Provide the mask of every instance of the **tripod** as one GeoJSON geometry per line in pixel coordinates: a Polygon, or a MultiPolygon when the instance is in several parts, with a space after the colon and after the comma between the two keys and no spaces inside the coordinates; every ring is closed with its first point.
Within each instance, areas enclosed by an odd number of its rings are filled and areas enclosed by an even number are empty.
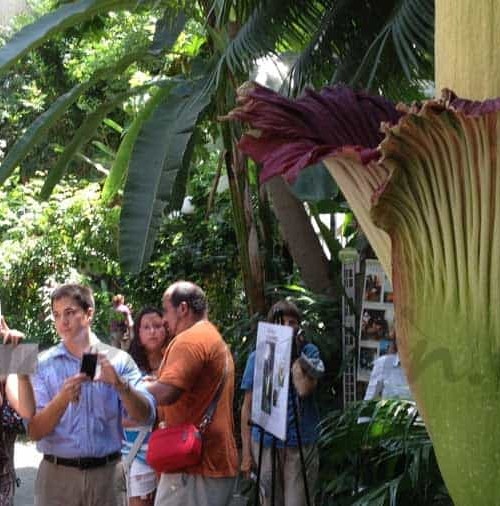
{"type": "MultiPolygon", "coordinates": [[[[307,506],[311,506],[311,502],[307,478],[307,472],[303,449],[301,433],[297,408],[297,401],[298,397],[293,384],[292,378],[290,378],[290,391],[292,398],[293,409],[292,413],[295,426],[301,466],[301,470],[307,506]]],[[[260,485],[262,470],[262,460],[264,445],[264,440],[265,430],[257,424],[251,423],[250,425],[256,427],[260,430],[259,447],[257,463],[256,489],[254,499],[254,506],[259,506],[260,485]]],[[[276,492],[275,488],[276,482],[276,462],[277,458],[276,451],[276,444],[277,440],[275,436],[272,436],[271,453],[271,506],[275,505],[276,492]]]]}

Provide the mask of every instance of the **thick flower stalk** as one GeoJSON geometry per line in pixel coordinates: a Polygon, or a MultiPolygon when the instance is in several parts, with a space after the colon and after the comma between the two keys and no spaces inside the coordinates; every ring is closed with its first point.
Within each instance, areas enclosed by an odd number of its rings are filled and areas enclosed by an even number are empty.
{"type": "Polygon", "coordinates": [[[228,117],[248,123],[252,129],[241,139],[240,148],[262,165],[262,180],[280,174],[293,179],[301,168],[322,159],[339,185],[385,268],[392,273],[398,341],[404,365],[419,408],[433,441],[439,464],[453,500],[459,506],[500,505],[500,432],[497,428],[500,417],[500,296],[500,116],[500,101],[472,102],[458,99],[448,91],[443,100],[428,102],[420,107],[398,109],[386,100],[338,87],[325,89],[320,93],[310,92],[293,102],[257,85],[247,86],[241,91],[240,104],[228,117]]]}

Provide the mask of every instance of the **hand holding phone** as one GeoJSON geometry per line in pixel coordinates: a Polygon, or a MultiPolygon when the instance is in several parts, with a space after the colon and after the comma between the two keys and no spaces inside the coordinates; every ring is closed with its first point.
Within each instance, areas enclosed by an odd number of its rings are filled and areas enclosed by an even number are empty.
{"type": "Polygon", "coordinates": [[[97,353],[84,353],[82,357],[81,366],[80,372],[86,374],[92,381],[94,378],[96,373],[97,361],[97,353]]]}

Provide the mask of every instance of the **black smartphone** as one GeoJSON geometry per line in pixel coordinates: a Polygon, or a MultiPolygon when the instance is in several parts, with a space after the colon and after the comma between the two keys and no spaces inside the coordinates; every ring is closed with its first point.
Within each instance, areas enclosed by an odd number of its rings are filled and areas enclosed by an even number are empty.
{"type": "Polygon", "coordinates": [[[84,353],[82,359],[80,372],[85,373],[89,378],[93,380],[95,376],[97,364],[97,353],[84,353]]]}

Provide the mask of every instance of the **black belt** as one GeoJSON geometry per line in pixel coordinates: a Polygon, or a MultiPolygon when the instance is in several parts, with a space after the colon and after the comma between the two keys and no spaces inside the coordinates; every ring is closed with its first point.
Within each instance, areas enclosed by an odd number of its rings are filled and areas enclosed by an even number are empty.
{"type": "Polygon", "coordinates": [[[57,465],[61,465],[71,467],[75,467],[81,469],[91,469],[104,466],[105,465],[121,458],[121,452],[116,452],[103,457],[91,457],[73,458],[75,459],[67,458],[63,458],[48,454],[44,454],[43,458],[48,461],[57,465]]]}

